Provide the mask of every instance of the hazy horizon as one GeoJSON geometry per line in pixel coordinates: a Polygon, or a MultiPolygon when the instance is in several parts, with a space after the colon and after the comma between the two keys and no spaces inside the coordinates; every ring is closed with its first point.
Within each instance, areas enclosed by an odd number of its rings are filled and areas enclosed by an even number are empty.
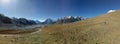
{"type": "Polygon", "coordinates": [[[5,16],[14,17],[20,18],[21,17],[29,19],[38,20],[42,21],[48,18],[50,18],[54,19],[59,18],[65,16],[80,16],[85,18],[88,17],[92,17],[97,16],[101,14],[107,13],[108,10],[118,10],[120,8],[119,4],[120,0],[0,0],[0,13],[4,14],[5,16]]]}

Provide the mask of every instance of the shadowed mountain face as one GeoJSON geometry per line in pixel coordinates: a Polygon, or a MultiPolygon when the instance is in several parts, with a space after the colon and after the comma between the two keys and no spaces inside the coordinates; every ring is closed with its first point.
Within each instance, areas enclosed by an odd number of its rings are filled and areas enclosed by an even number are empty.
{"type": "Polygon", "coordinates": [[[12,22],[12,18],[11,20],[10,18],[5,16],[1,14],[0,15],[0,23],[9,24],[13,23],[12,22]]]}
{"type": "Polygon", "coordinates": [[[0,14],[0,26],[10,25],[13,26],[22,26],[29,25],[33,25],[38,24],[36,22],[32,20],[28,20],[24,18],[11,18],[7,17],[2,14],[0,14]]]}
{"type": "Polygon", "coordinates": [[[83,20],[83,18],[79,16],[68,16],[64,17],[60,19],[59,19],[55,22],[58,24],[70,23],[83,20]]]}

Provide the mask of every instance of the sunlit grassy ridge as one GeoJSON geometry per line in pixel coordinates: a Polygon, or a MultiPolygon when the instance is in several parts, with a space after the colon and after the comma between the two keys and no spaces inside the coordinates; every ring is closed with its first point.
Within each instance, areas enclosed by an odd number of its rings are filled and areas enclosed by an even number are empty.
{"type": "Polygon", "coordinates": [[[57,25],[46,27],[43,31],[42,29],[41,35],[42,33],[41,37],[42,36],[41,38],[45,38],[43,39],[42,40],[43,43],[40,44],[119,44],[120,36],[119,37],[120,33],[119,34],[120,30],[120,27],[119,29],[120,23],[120,19],[119,21],[120,15],[120,11],[115,11],[117,12],[110,13],[103,15],[90,19],[82,21],[69,24],[57,25]]]}
{"type": "Polygon", "coordinates": [[[119,34],[120,30],[120,27],[119,29],[120,23],[120,19],[119,21],[120,15],[120,11],[115,11],[117,12],[110,13],[103,15],[90,19],[82,21],[69,24],[58,24],[50,26],[45,27],[40,33],[25,37],[26,42],[22,42],[24,43],[31,44],[119,44],[120,42],[119,43],[120,37],[120,32],[119,34]]]}
{"type": "Polygon", "coordinates": [[[18,36],[20,37],[14,37],[18,39],[15,42],[18,44],[120,44],[119,40],[120,42],[120,11],[116,11],[116,12],[109,13],[99,16],[97,16],[97,17],[85,20],[72,23],[68,24],[58,24],[47,26],[46,27],[42,29],[43,30],[39,32],[34,34],[25,34],[18,36]]]}

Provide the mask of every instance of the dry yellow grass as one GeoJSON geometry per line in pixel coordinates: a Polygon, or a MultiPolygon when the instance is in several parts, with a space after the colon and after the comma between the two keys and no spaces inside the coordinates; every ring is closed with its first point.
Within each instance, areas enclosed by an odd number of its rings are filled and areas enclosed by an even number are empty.
{"type": "MultiPolygon", "coordinates": [[[[93,18],[82,21],[74,22],[76,23],[64,24],[57,24],[45,27],[46,28],[43,28],[41,32],[34,34],[29,34],[21,35],[18,37],[12,37],[16,39],[17,38],[16,44],[120,44],[120,27],[119,29],[120,25],[120,11],[116,11],[116,12],[109,13],[93,18]]],[[[1,40],[3,39],[0,39],[0,43],[1,43],[8,44],[3,42],[6,42],[1,40]]]]}
{"type": "Polygon", "coordinates": [[[120,27],[119,29],[120,23],[120,18],[119,20],[120,16],[120,11],[115,11],[117,12],[114,12],[102,15],[94,18],[79,22],[77,22],[69,24],[51,26],[44,29],[41,33],[43,33],[43,37],[41,38],[45,38],[46,41],[43,41],[45,42],[41,44],[120,44],[119,39],[120,41],[120,27]],[[49,38],[46,38],[47,36],[49,38]],[[44,37],[45,35],[46,37],[44,37]]]}

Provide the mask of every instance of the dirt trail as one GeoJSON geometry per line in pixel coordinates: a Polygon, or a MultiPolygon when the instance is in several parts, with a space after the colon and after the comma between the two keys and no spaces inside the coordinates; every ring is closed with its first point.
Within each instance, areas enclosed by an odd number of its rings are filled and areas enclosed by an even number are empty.
{"type": "MultiPolygon", "coordinates": [[[[0,34],[0,37],[20,37],[20,35],[18,34],[0,34]]],[[[29,34],[35,34],[40,32],[41,30],[42,29],[37,29],[39,30],[31,33],[29,34]]]]}
{"type": "Polygon", "coordinates": [[[39,29],[38,31],[30,33],[31,34],[35,34],[40,32],[41,31],[43,30],[39,29]]]}

